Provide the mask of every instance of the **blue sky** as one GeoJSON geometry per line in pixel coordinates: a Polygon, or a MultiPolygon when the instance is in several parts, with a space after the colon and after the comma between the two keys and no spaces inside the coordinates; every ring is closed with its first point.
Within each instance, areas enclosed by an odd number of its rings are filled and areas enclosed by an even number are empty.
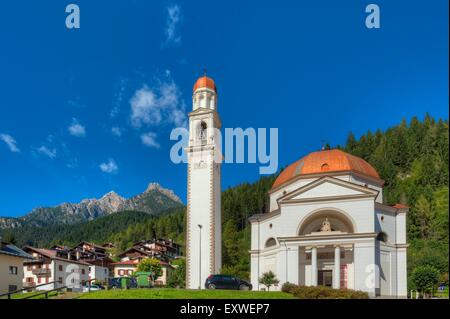
{"type": "MultiPolygon", "coordinates": [[[[422,118],[426,112],[436,117],[448,118],[448,1],[250,1],[87,1],[18,0],[2,3],[0,17],[0,216],[21,216],[37,206],[48,206],[100,196],[113,189],[126,198],[143,191],[149,182],[155,181],[174,190],[184,201],[186,194],[186,166],[173,164],[169,157],[171,129],[182,122],[191,107],[192,86],[205,67],[215,80],[219,91],[219,111],[224,127],[279,128],[279,165],[284,166],[321,147],[324,140],[333,145],[344,143],[350,130],[358,136],[369,130],[384,129],[416,115],[422,118]],[[79,4],[81,12],[81,29],[69,30],[65,27],[65,7],[70,3],[79,4]],[[381,29],[365,28],[365,5],[376,3],[381,7],[381,29]],[[156,114],[140,114],[139,104],[151,100],[157,104],[156,114]]],[[[258,164],[225,164],[222,173],[222,188],[253,180],[259,177],[258,164]]]]}

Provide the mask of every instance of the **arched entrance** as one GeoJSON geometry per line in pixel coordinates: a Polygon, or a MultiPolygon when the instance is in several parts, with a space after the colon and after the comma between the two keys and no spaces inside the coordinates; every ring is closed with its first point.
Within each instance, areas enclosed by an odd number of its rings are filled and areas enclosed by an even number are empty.
{"type": "Polygon", "coordinates": [[[299,270],[299,278],[300,284],[309,285],[322,285],[337,288],[353,288],[353,266],[354,262],[353,251],[353,245],[348,243],[347,238],[356,232],[356,227],[351,218],[344,212],[334,209],[323,209],[309,213],[300,223],[298,229],[298,235],[305,243],[300,247],[299,252],[300,261],[299,270]]]}

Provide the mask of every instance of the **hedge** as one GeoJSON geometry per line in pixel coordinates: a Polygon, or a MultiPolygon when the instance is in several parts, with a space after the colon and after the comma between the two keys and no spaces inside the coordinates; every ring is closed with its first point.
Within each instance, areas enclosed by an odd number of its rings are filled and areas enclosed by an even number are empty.
{"type": "Polygon", "coordinates": [[[352,289],[334,289],[329,287],[323,286],[301,286],[289,283],[285,283],[282,287],[282,291],[293,294],[296,297],[302,299],[368,299],[369,297],[367,292],[351,290],[352,289]]]}

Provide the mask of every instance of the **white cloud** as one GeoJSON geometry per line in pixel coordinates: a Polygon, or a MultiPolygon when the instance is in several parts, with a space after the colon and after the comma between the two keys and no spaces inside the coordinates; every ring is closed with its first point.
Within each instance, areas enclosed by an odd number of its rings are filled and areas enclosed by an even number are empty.
{"type": "Polygon", "coordinates": [[[160,144],[156,141],[157,135],[157,134],[153,132],[149,132],[141,135],[141,140],[143,144],[149,147],[158,148],[160,147],[160,144]]]}
{"type": "Polygon", "coordinates": [[[72,124],[68,127],[68,130],[70,134],[76,137],[84,137],[86,134],[86,130],[84,126],[80,124],[76,118],[73,118],[72,124]]]}
{"type": "Polygon", "coordinates": [[[160,106],[158,102],[158,99],[153,91],[145,85],[142,88],[136,91],[130,102],[132,111],[131,116],[131,122],[134,127],[139,127],[143,124],[159,124],[162,118],[161,113],[160,106]]]}
{"type": "Polygon", "coordinates": [[[17,146],[17,142],[16,141],[11,135],[5,134],[0,134],[0,140],[1,140],[6,143],[9,148],[11,152],[20,152],[20,150],[17,146]]]}
{"type": "Polygon", "coordinates": [[[78,159],[76,158],[71,158],[67,161],[66,165],[67,167],[72,169],[77,167],[78,165],[78,159]]]}
{"type": "Polygon", "coordinates": [[[108,162],[101,163],[99,166],[99,167],[102,172],[110,174],[118,171],[118,167],[116,163],[113,159],[109,159],[108,162]]]}
{"type": "Polygon", "coordinates": [[[121,137],[123,132],[123,130],[119,127],[112,127],[111,129],[111,133],[116,136],[119,137],[121,137]]]}
{"type": "Polygon", "coordinates": [[[120,112],[121,104],[123,100],[124,94],[128,80],[127,79],[122,77],[119,81],[117,87],[118,85],[118,87],[114,96],[113,107],[109,115],[111,118],[115,118],[120,112]]]}
{"type": "Polygon", "coordinates": [[[172,79],[169,79],[161,82],[156,88],[150,88],[146,85],[136,91],[130,101],[131,109],[131,123],[135,128],[139,128],[144,125],[174,124],[176,126],[182,126],[186,121],[184,104],[180,99],[180,94],[179,89],[172,79]]]}
{"type": "Polygon", "coordinates": [[[166,43],[169,44],[177,45],[181,43],[181,38],[177,33],[177,27],[181,21],[182,16],[181,13],[181,9],[179,6],[175,4],[176,5],[172,5],[167,8],[167,14],[165,34],[166,36],[166,43]]]}
{"type": "Polygon", "coordinates": [[[41,147],[37,148],[36,149],[37,152],[46,156],[52,159],[54,159],[56,156],[56,149],[50,149],[45,146],[39,146],[41,147]]]}

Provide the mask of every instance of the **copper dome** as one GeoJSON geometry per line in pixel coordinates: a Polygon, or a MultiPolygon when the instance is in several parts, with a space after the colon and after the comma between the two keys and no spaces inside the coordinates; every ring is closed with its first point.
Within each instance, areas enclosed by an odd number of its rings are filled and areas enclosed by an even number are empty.
{"type": "Polygon", "coordinates": [[[200,77],[196,82],[193,89],[194,93],[197,89],[202,88],[207,88],[215,91],[216,93],[217,91],[216,86],[214,80],[206,76],[202,76],[204,77],[200,77]]]}
{"type": "Polygon", "coordinates": [[[317,174],[321,173],[324,174],[326,173],[351,171],[359,173],[375,179],[380,179],[380,177],[376,170],[368,163],[364,160],[358,157],[349,154],[343,151],[336,149],[331,150],[326,150],[310,153],[296,162],[290,165],[284,170],[280,174],[273,184],[272,188],[275,188],[281,185],[299,175],[317,174]]]}

